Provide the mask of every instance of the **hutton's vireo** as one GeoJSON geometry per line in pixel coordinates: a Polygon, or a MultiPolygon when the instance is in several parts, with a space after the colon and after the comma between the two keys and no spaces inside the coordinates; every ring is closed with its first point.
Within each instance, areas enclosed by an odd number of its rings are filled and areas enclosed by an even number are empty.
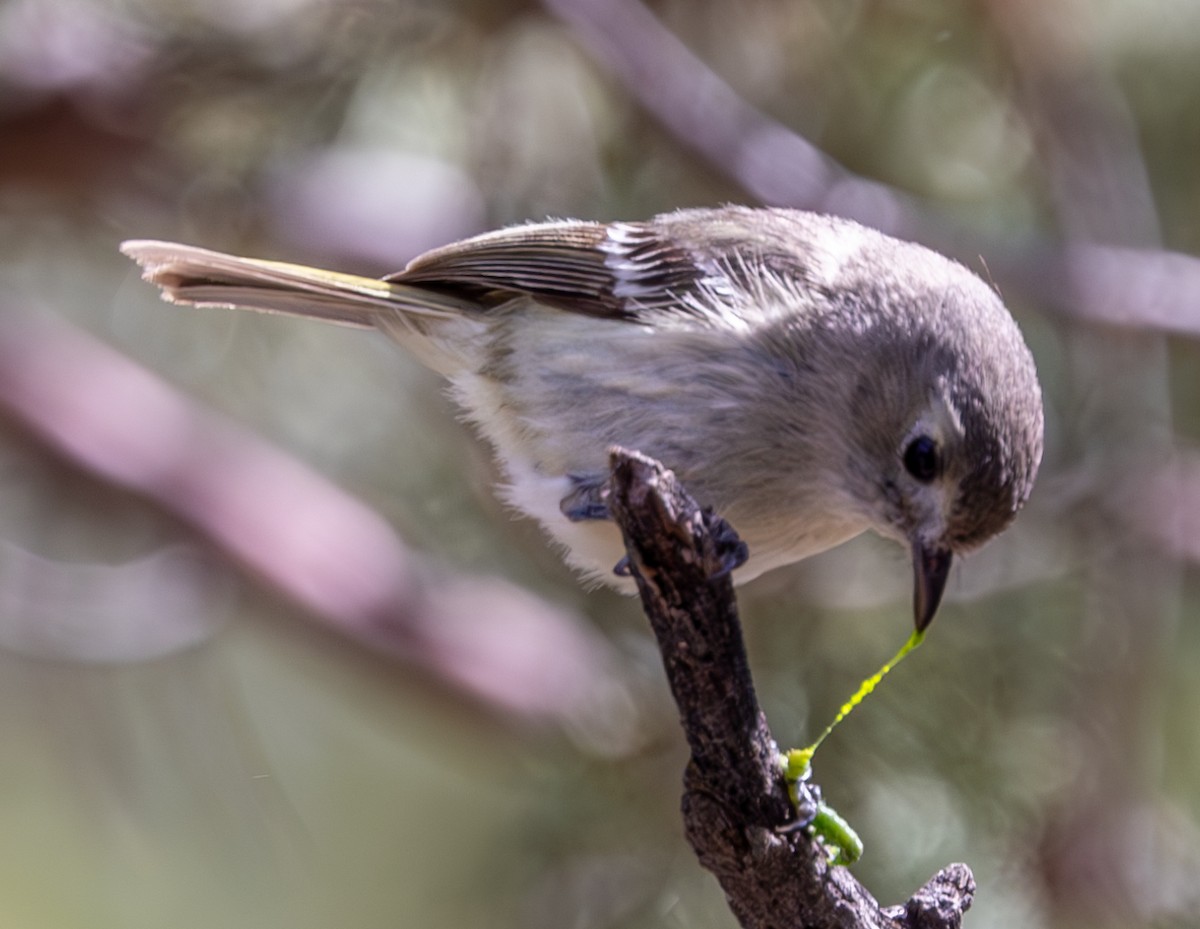
{"type": "Polygon", "coordinates": [[[971,550],[1006,528],[1030,493],[1042,452],[1043,415],[1040,390],[1030,352],[997,294],[966,268],[918,245],[902,242],[845,220],[789,209],[689,209],[638,222],[557,221],[503,229],[429,251],[395,275],[378,280],[153,241],[130,241],[121,246],[174,303],[245,307],[380,329],[450,381],[457,400],[491,443],[507,476],[504,499],[534,518],[566,549],[568,561],[592,578],[629,586],[612,571],[625,552],[602,497],[610,445],[637,449],[672,468],[697,499],[728,519],[749,547],[749,558],[733,575],[738,582],[829,548],[869,528],[912,548],[916,626],[924,629],[938,607],[953,555],[971,550]]]}

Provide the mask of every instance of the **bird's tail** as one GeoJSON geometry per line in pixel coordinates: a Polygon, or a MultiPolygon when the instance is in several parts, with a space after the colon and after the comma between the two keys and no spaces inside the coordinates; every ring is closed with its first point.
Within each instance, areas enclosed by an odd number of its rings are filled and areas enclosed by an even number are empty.
{"type": "Polygon", "coordinates": [[[244,258],[181,244],[147,240],[132,240],[121,243],[121,251],[142,266],[144,278],[160,287],[166,300],[179,304],[232,307],[321,319],[350,326],[392,328],[397,324],[397,315],[409,317],[419,330],[419,319],[457,318],[473,308],[470,302],[409,285],[274,261],[244,258]]]}

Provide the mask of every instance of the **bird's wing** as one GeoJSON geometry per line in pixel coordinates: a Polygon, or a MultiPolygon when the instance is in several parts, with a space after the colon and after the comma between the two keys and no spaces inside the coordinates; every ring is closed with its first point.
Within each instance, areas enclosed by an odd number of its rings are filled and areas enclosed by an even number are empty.
{"type": "Polygon", "coordinates": [[[143,266],[145,278],[159,285],[168,301],[197,305],[238,306],[262,311],[310,316],[357,326],[376,326],[382,313],[398,310],[409,317],[426,320],[482,313],[524,294],[562,310],[595,317],[648,322],[670,316],[700,320],[722,316],[738,291],[760,292],[770,282],[804,281],[808,243],[820,240],[809,226],[831,221],[808,214],[729,207],[680,211],[643,222],[556,221],[503,228],[442,247],[418,256],[401,272],[378,280],[274,261],[238,257],[170,242],[128,241],[121,250],[143,266]]]}
{"type": "Polygon", "coordinates": [[[694,314],[718,295],[727,282],[719,263],[702,256],[656,223],[559,221],[512,227],[485,234],[430,251],[413,260],[404,271],[385,279],[473,300],[485,308],[523,294],[566,311],[607,318],[636,320],[661,311],[694,314]]]}

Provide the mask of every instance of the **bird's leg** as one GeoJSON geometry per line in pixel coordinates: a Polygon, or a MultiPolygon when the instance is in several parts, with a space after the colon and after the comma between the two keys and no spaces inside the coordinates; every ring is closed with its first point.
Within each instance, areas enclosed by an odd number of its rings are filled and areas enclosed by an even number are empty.
{"type": "Polygon", "coordinates": [[[611,515],[606,500],[608,475],[604,473],[567,474],[573,489],[559,502],[560,510],[567,519],[573,522],[597,520],[611,520],[611,515]]]}

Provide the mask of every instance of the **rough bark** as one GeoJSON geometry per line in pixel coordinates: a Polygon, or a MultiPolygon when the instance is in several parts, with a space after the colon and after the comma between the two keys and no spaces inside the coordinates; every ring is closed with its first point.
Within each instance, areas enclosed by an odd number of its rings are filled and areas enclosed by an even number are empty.
{"type": "Polygon", "coordinates": [[[738,541],[726,522],[697,506],[668,469],[640,454],[614,448],[608,504],[624,535],[631,570],[658,643],[691,754],[685,775],[682,808],[686,834],[702,865],[716,876],[738,921],[748,929],[775,927],[878,927],[882,929],[954,929],[971,904],[975,886],[970,870],[960,863],[944,868],[902,905],[884,909],[846,868],[830,866],[825,850],[800,830],[782,834],[778,828],[795,819],[778,762],[778,750],[757,701],[743,643],[732,584],[726,567],[738,541]]]}

